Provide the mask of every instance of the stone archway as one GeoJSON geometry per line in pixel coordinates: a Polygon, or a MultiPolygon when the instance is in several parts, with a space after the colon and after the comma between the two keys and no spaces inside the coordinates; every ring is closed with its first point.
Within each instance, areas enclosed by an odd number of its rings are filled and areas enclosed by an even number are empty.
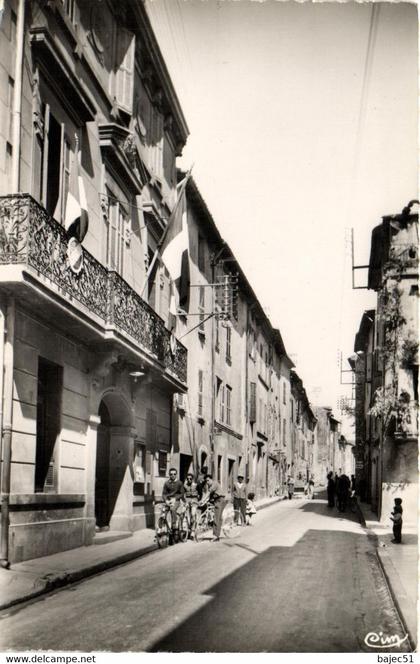
{"type": "Polygon", "coordinates": [[[97,436],[97,446],[95,476],[95,517],[97,529],[132,530],[132,498],[133,488],[132,467],[134,436],[133,419],[131,410],[127,403],[120,393],[112,391],[104,394],[99,406],[98,413],[100,421],[98,425],[97,436]]]}

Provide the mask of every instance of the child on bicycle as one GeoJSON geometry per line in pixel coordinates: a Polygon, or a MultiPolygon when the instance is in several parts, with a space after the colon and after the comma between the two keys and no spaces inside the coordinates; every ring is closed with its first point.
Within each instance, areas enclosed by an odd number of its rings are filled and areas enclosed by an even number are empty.
{"type": "Polygon", "coordinates": [[[255,494],[251,492],[252,493],[249,493],[247,497],[246,510],[246,523],[247,525],[251,525],[251,520],[252,516],[256,514],[256,508],[254,504],[255,494]]]}

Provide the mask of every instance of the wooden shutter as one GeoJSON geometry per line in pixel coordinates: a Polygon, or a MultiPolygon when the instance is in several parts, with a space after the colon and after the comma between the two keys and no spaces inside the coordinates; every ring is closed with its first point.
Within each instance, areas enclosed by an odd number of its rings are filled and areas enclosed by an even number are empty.
{"type": "Polygon", "coordinates": [[[116,51],[116,65],[114,93],[116,98],[117,104],[130,113],[132,112],[133,100],[134,61],[135,45],[135,38],[134,34],[122,27],[118,25],[116,51]]]}
{"type": "Polygon", "coordinates": [[[249,415],[249,420],[252,424],[256,422],[256,383],[251,381],[250,386],[250,392],[249,415]]]}

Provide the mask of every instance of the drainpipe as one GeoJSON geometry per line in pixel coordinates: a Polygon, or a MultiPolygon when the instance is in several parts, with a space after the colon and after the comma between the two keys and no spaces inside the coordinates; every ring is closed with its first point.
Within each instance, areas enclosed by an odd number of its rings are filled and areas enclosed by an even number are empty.
{"type": "Polygon", "coordinates": [[[11,176],[11,190],[14,194],[20,191],[20,167],[21,123],[22,95],[23,62],[24,40],[25,10],[25,0],[19,0],[17,17],[16,40],[15,77],[13,108],[13,123],[12,142],[13,150],[11,176]]]}
{"type": "Polygon", "coordinates": [[[6,336],[4,348],[4,382],[3,405],[3,419],[2,436],[3,458],[2,490],[1,497],[1,525],[0,558],[0,566],[7,569],[10,565],[9,558],[9,528],[10,522],[9,515],[11,459],[12,415],[13,391],[14,338],[15,320],[15,302],[14,298],[10,298],[7,306],[6,321],[6,336]]]}

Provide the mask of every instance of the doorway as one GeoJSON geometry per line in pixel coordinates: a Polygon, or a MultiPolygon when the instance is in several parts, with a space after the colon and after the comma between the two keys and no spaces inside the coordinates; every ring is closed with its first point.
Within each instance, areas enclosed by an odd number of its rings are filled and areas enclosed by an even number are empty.
{"type": "Polygon", "coordinates": [[[109,507],[109,471],[111,422],[109,412],[104,402],[102,401],[99,408],[100,423],[98,427],[97,438],[97,451],[95,481],[95,509],[96,527],[101,528],[108,527],[111,516],[109,507]]]}
{"type": "Polygon", "coordinates": [[[185,482],[188,472],[193,472],[193,457],[190,455],[180,454],[179,477],[182,482],[185,482]]]}
{"type": "Polygon", "coordinates": [[[132,514],[132,504],[133,486],[132,467],[134,456],[134,440],[131,411],[125,400],[119,393],[113,391],[105,394],[99,406],[98,413],[100,420],[97,433],[97,448],[95,472],[95,512],[96,528],[101,529],[128,530],[132,514]]]}

